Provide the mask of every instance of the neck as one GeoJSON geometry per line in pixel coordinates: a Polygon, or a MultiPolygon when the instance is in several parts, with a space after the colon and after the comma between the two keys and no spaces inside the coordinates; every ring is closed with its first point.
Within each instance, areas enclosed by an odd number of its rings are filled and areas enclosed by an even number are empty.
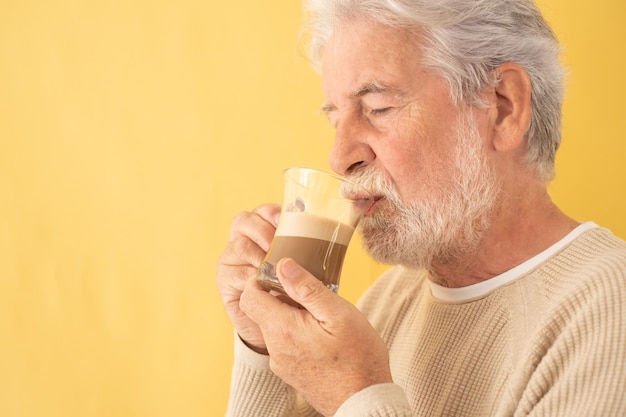
{"type": "Polygon", "coordinates": [[[522,196],[518,193],[509,195],[494,211],[489,229],[485,232],[475,249],[453,259],[435,259],[430,270],[431,279],[437,284],[447,287],[461,287],[487,280],[504,272],[535,256],[561,239],[580,224],[564,214],[552,201],[543,186],[539,187],[522,196]]]}

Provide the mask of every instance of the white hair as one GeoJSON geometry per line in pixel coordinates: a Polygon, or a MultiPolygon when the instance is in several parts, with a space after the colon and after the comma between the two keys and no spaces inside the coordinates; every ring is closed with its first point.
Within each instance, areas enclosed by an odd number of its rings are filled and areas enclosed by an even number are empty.
{"type": "Polygon", "coordinates": [[[305,0],[308,20],[307,31],[310,36],[310,58],[314,67],[319,71],[322,51],[337,26],[351,19],[364,18],[390,26],[419,29],[423,37],[423,46],[424,65],[440,74],[449,84],[451,97],[457,105],[463,102],[479,105],[478,96],[483,88],[498,82],[493,71],[504,62],[513,62],[522,66],[528,74],[531,81],[531,120],[527,135],[527,163],[534,168],[542,180],[547,181],[553,179],[555,155],[561,141],[561,110],[563,98],[564,70],[559,60],[560,47],[555,35],[532,0],[305,0]]]}

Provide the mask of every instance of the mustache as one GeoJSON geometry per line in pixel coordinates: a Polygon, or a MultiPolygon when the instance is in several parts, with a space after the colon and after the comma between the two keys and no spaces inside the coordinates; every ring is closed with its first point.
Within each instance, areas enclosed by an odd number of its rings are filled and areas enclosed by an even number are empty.
{"type": "MultiPolygon", "coordinates": [[[[387,203],[388,210],[390,209],[398,216],[407,218],[412,217],[419,218],[421,209],[419,204],[404,201],[394,182],[382,172],[372,168],[365,167],[357,171],[353,172],[347,177],[350,181],[367,190],[373,197],[374,202],[384,199],[387,203]]],[[[389,215],[390,211],[386,211],[385,214],[377,213],[380,215],[389,215]]]]}
{"type": "Polygon", "coordinates": [[[380,172],[370,168],[363,168],[349,174],[346,178],[347,180],[368,191],[374,198],[387,197],[391,195],[396,196],[398,192],[393,183],[380,172]]]}

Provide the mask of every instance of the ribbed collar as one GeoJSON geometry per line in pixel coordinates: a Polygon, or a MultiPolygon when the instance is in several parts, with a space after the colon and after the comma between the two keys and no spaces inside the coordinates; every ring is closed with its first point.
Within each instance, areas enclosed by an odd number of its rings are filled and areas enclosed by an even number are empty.
{"type": "Polygon", "coordinates": [[[579,236],[587,231],[599,227],[593,222],[586,222],[573,229],[570,233],[554,244],[540,253],[507,271],[485,281],[459,288],[450,288],[444,287],[429,281],[430,286],[433,297],[441,301],[454,303],[463,302],[482,297],[488,293],[523,276],[554,255],[572,242],[579,236]]]}

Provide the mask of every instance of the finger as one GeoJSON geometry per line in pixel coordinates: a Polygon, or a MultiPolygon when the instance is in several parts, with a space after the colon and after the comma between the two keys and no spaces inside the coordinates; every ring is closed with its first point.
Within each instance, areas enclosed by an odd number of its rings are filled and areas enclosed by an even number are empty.
{"type": "Polygon", "coordinates": [[[257,207],[252,211],[275,227],[278,225],[279,217],[280,217],[281,209],[280,205],[274,204],[266,204],[257,207]]]}
{"type": "Polygon", "coordinates": [[[232,266],[221,263],[217,265],[217,286],[220,293],[224,296],[228,297],[235,296],[242,291],[247,280],[257,275],[258,267],[251,265],[232,266]]]}
{"type": "Polygon", "coordinates": [[[261,264],[266,254],[266,252],[248,238],[242,237],[227,244],[227,248],[218,260],[216,273],[218,289],[223,296],[229,299],[234,297],[238,300],[238,295],[243,289],[247,280],[256,275],[258,268],[261,264]]]}
{"type": "Polygon", "coordinates": [[[267,252],[250,238],[242,236],[229,242],[228,241],[226,248],[218,260],[218,264],[222,264],[226,266],[248,266],[259,267],[267,252]]]}
{"type": "Polygon", "coordinates": [[[325,322],[332,318],[332,312],[335,308],[337,300],[337,296],[318,279],[299,265],[293,259],[285,258],[278,262],[277,267],[277,275],[285,291],[293,300],[311,313],[314,318],[320,322],[325,322]]]}
{"type": "Polygon", "coordinates": [[[264,219],[252,212],[242,212],[235,217],[232,222],[230,235],[228,241],[230,243],[240,240],[243,238],[251,240],[264,251],[268,250],[275,231],[275,227],[264,219]]]}
{"type": "Polygon", "coordinates": [[[276,205],[265,205],[257,208],[250,212],[243,212],[238,214],[233,220],[229,237],[229,241],[233,241],[245,237],[249,238],[265,251],[269,250],[270,242],[274,235],[280,211],[280,207],[276,205]]]}
{"type": "Polygon", "coordinates": [[[239,307],[250,319],[256,323],[263,329],[276,322],[276,318],[283,312],[287,312],[295,308],[283,302],[275,296],[270,294],[261,287],[256,279],[249,279],[246,284],[240,298],[239,307]]]}
{"type": "Polygon", "coordinates": [[[223,266],[227,267],[234,266],[250,266],[258,268],[269,249],[272,240],[275,232],[275,227],[273,223],[280,212],[279,206],[273,205],[260,206],[252,212],[243,212],[238,214],[233,221],[229,238],[225,250],[218,260],[218,274],[223,266]]]}

